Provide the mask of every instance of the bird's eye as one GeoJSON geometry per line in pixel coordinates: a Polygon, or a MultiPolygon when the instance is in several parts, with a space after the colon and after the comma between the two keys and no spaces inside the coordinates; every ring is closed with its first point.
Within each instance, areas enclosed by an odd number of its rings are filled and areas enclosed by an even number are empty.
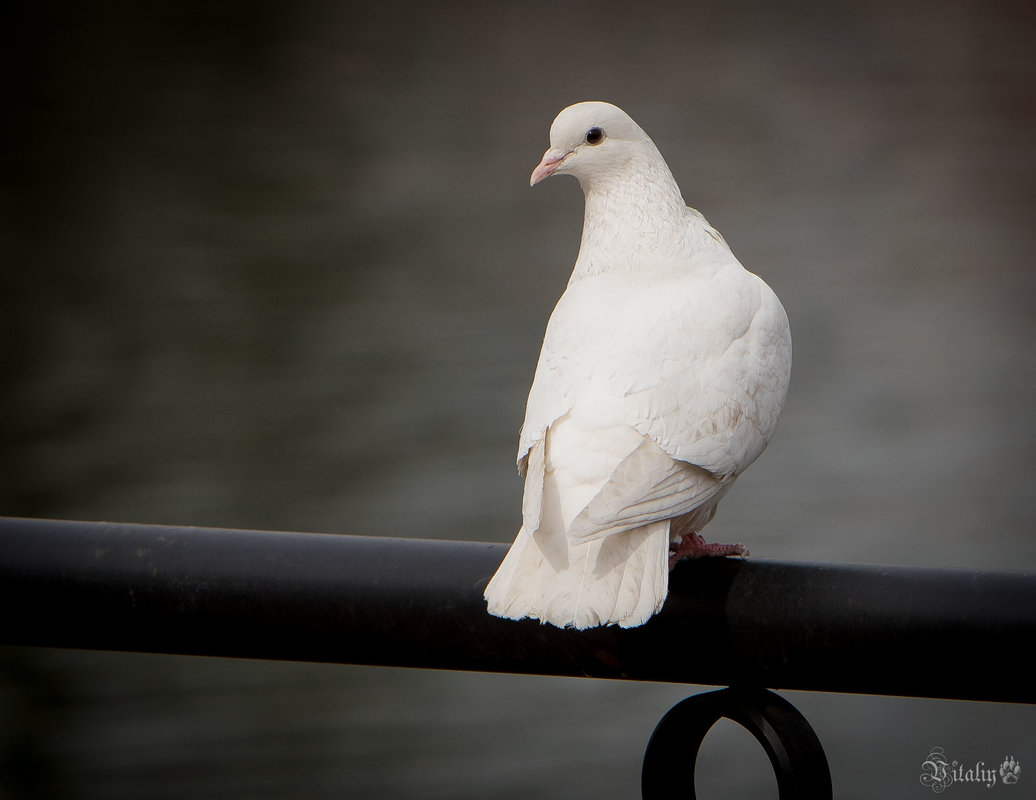
{"type": "Polygon", "coordinates": [[[604,141],[605,137],[604,131],[599,127],[592,127],[587,132],[585,138],[586,143],[592,145],[597,145],[604,141]]]}

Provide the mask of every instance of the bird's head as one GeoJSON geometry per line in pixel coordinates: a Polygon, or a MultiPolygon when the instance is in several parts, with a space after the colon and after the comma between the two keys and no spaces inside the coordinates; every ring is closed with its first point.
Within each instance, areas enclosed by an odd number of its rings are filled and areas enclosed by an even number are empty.
{"type": "Polygon", "coordinates": [[[570,174],[576,177],[584,188],[595,179],[620,171],[643,152],[658,153],[646,133],[620,108],[605,102],[582,102],[566,108],[557,115],[550,129],[550,146],[531,175],[530,185],[533,186],[554,174],[570,174]]]}

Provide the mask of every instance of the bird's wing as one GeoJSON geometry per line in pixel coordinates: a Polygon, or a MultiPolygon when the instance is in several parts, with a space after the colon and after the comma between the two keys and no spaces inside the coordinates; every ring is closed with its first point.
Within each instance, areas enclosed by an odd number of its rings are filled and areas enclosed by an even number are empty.
{"type": "Polygon", "coordinates": [[[680,276],[648,281],[635,275],[602,275],[570,284],[551,316],[530,394],[518,452],[519,468],[524,471],[529,452],[555,421],[574,408],[591,409],[616,423],[623,422],[650,438],[674,459],[701,468],[720,478],[739,474],[762,452],[773,433],[790,377],[791,348],[785,312],[769,287],[730,257],[680,276]]]}
{"type": "Polygon", "coordinates": [[[625,424],[613,424],[579,408],[567,414],[548,427],[544,441],[535,445],[530,455],[530,466],[526,484],[524,525],[533,534],[544,525],[556,533],[559,528],[573,541],[590,541],[681,516],[702,505],[722,491],[724,482],[706,471],[671,457],[648,436],[625,424]]]}

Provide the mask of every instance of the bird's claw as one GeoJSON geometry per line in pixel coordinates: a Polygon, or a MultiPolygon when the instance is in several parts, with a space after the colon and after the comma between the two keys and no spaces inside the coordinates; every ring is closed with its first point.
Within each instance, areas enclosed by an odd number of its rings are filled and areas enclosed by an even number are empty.
{"type": "Polygon", "coordinates": [[[708,543],[696,531],[684,535],[679,543],[670,544],[670,548],[672,552],[669,558],[669,566],[670,570],[683,558],[695,559],[700,558],[735,556],[743,558],[749,555],[749,551],[745,545],[741,543],[732,544],[708,543]]]}

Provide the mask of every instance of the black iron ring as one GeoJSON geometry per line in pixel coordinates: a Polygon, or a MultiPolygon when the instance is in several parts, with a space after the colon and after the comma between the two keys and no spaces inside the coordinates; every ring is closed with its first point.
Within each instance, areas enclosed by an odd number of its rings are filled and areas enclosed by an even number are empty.
{"type": "Polygon", "coordinates": [[[660,800],[672,798],[695,798],[694,771],[700,746],[708,732],[719,719],[727,718],[746,728],[763,747],[775,771],[781,800],[829,800],[832,796],[830,770],[820,741],[804,716],[785,699],[768,690],[731,688],[692,696],[678,703],[658,723],[648,743],[642,770],[642,797],[646,800],[660,800]]]}

